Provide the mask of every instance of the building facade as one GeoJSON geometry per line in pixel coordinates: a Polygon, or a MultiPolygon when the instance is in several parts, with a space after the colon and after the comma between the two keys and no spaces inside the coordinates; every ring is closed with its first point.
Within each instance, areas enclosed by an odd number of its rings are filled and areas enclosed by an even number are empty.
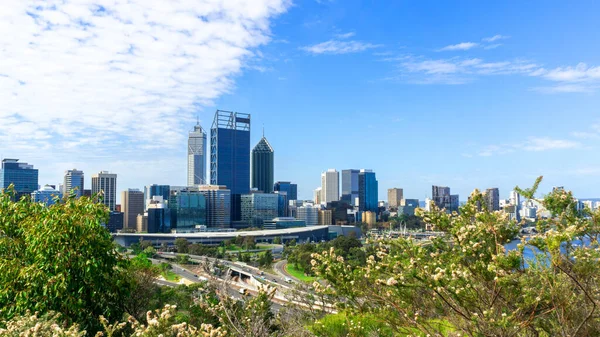
{"type": "Polygon", "coordinates": [[[147,220],[146,224],[148,233],[167,233],[171,232],[171,219],[170,210],[168,207],[167,203],[163,200],[162,196],[154,196],[150,201],[148,205],[147,214],[147,220]]]}
{"type": "Polygon", "coordinates": [[[206,197],[207,209],[206,226],[209,228],[229,228],[231,224],[231,192],[226,186],[212,185],[203,185],[199,187],[199,191],[206,197]]]}
{"type": "Polygon", "coordinates": [[[103,193],[103,198],[102,203],[108,207],[110,211],[116,211],[117,179],[117,174],[112,174],[107,171],[102,171],[92,176],[92,194],[95,195],[101,192],[103,193]]]}
{"type": "Polygon", "coordinates": [[[124,216],[123,212],[111,211],[109,215],[109,222],[106,224],[106,228],[112,233],[116,233],[118,231],[123,229],[124,223],[124,216]]]}
{"type": "Polygon", "coordinates": [[[184,190],[178,191],[172,191],[169,199],[168,206],[170,210],[171,222],[171,229],[181,233],[192,232],[200,231],[201,226],[206,226],[207,208],[206,197],[198,190],[184,190]]]}
{"type": "Polygon", "coordinates": [[[318,212],[320,209],[320,207],[317,207],[310,204],[306,204],[296,208],[296,218],[300,220],[304,220],[306,226],[314,226],[318,225],[318,212]]]}
{"type": "Polygon", "coordinates": [[[288,200],[297,200],[297,184],[292,184],[291,182],[287,181],[279,181],[274,184],[274,191],[285,192],[286,192],[288,200]]]}
{"type": "Polygon", "coordinates": [[[31,200],[36,203],[41,202],[49,206],[54,204],[56,198],[61,199],[63,196],[61,192],[55,189],[51,185],[46,185],[38,190],[31,193],[31,200]]]}
{"type": "Polygon", "coordinates": [[[342,171],[342,193],[341,200],[345,201],[353,206],[358,206],[357,200],[358,200],[359,189],[358,176],[361,170],[355,169],[346,169],[342,171]]]}
{"type": "Polygon", "coordinates": [[[450,188],[445,186],[440,186],[432,185],[432,197],[431,201],[440,209],[445,209],[449,213],[454,211],[458,211],[459,205],[459,199],[458,195],[450,195],[450,188]]]}
{"type": "Polygon", "coordinates": [[[228,187],[231,192],[231,221],[237,221],[241,219],[241,195],[249,193],[250,189],[250,115],[241,113],[217,110],[211,129],[210,152],[211,156],[210,161],[210,185],[223,185],[228,187]]]}
{"type": "Polygon", "coordinates": [[[144,210],[146,210],[150,202],[154,196],[161,196],[164,202],[168,202],[170,195],[170,185],[160,185],[155,184],[149,185],[144,187],[144,210]]]}
{"type": "Polygon", "coordinates": [[[274,186],[274,151],[273,149],[267,140],[264,136],[261,139],[253,149],[251,155],[251,187],[265,193],[272,193],[274,186]]]}
{"type": "Polygon", "coordinates": [[[497,188],[490,188],[486,190],[484,194],[484,198],[486,206],[489,211],[496,211],[500,210],[500,204],[499,189],[497,188]]]}
{"type": "Polygon", "coordinates": [[[68,170],[65,172],[63,184],[63,189],[62,191],[63,195],[69,195],[72,193],[78,198],[84,195],[84,172],[76,169],[68,170]]]}
{"type": "Polygon", "coordinates": [[[398,207],[398,215],[402,214],[409,215],[413,215],[415,214],[415,210],[419,207],[419,200],[417,199],[403,199],[401,204],[402,205],[398,207]]]}
{"type": "Polygon", "coordinates": [[[318,225],[332,225],[332,210],[319,210],[318,213],[318,225]]]}
{"type": "Polygon", "coordinates": [[[362,213],[362,222],[367,224],[370,226],[374,226],[376,223],[376,213],[371,211],[366,211],[362,213]]]}
{"type": "Polygon", "coordinates": [[[198,122],[193,131],[189,133],[188,140],[188,151],[187,174],[187,186],[193,186],[207,184],[206,177],[206,159],[207,135],[198,122]]]}
{"type": "Polygon", "coordinates": [[[278,217],[271,220],[265,220],[264,223],[263,229],[268,230],[284,229],[302,227],[307,227],[304,221],[293,218],[287,217],[278,217]]]}
{"type": "Polygon", "coordinates": [[[359,198],[358,196],[359,203],[358,207],[360,212],[370,211],[376,213],[377,213],[378,209],[378,182],[375,173],[371,170],[361,169],[358,176],[359,180],[359,198]]]}
{"type": "Polygon", "coordinates": [[[2,166],[0,169],[0,189],[4,189],[9,187],[12,183],[14,185],[15,195],[17,200],[24,196],[30,196],[34,191],[38,190],[38,170],[31,165],[26,163],[18,162],[20,159],[2,159],[2,166]]]}
{"type": "Polygon", "coordinates": [[[249,194],[243,195],[241,197],[242,214],[241,221],[253,227],[262,227],[265,220],[271,220],[278,217],[279,203],[279,197],[277,194],[257,193],[253,193],[249,194]]]}
{"type": "Polygon", "coordinates": [[[314,195],[313,200],[315,204],[319,204],[323,202],[323,196],[322,189],[323,188],[319,187],[315,189],[313,193],[314,193],[314,195]]]}
{"type": "Polygon", "coordinates": [[[321,174],[321,193],[322,197],[320,201],[322,203],[326,203],[339,200],[339,172],[334,169],[329,169],[321,174]]]}
{"type": "Polygon", "coordinates": [[[123,213],[123,228],[131,229],[135,229],[137,224],[137,214],[144,214],[144,204],[145,206],[144,193],[137,189],[129,189],[121,192],[121,210],[123,213]]]}
{"type": "Polygon", "coordinates": [[[388,207],[392,209],[396,209],[401,205],[403,198],[403,189],[401,188],[391,188],[389,189],[388,190],[388,207]]]}

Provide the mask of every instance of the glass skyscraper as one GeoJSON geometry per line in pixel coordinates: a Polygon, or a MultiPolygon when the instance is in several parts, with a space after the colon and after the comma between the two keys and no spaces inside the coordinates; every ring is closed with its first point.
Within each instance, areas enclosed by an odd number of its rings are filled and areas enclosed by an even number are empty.
{"type": "Polygon", "coordinates": [[[78,198],[82,196],[84,192],[84,172],[76,169],[71,170],[67,170],[65,173],[63,185],[63,189],[62,193],[67,196],[73,193],[78,198]]]}
{"type": "Polygon", "coordinates": [[[297,185],[290,182],[283,181],[279,181],[274,184],[274,191],[285,192],[287,193],[287,199],[290,200],[297,200],[297,185]]]}
{"type": "Polygon", "coordinates": [[[161,196],[164,201],[168,201],[170,194],[170,185],[160,185],[154,184],[150,185],[144,187],[144,210],[146,210],[150,201],[151,201],[154,196],[161,196]]]}
{"type": "Polygon", "coordinates": [[[251,158],[252,161],[251,166],[251,182],[252,188],[255,188],[265,193],[269,193],[273,192],[274,184],[274,151],[273,149],[267,140],[264,135],[252,151],[251,158]]]}
{"type": "Polygon", "coordinates": [[[200,191],[194,190],[183,190],[173,192],[170,197],[168,207],[170,209],[171,223],[170,221],[171,226],[179,232],[194,232],[199,230],[199,226],[206,226],[206,198],[200,191]]]}
{"type": "Polygon", "coordinates": [[[15,197],[18,199],[25,195],[29,195],[38,189],[38,170],[33,168],[33,166],[26,163],[19,163],[17,159],[2,159],[2,166],[0,170],[0,188],[4,189],[13,184],[16,193],[15,197]]]}
{"type": "Polygon", "coordinates": [[[279,216],[279,195],[275,194],[259,193],[252,193],[252,194],[241,195],[241,209],[242,207],[241,221],[245,222],[248,225],[262,227],[265,220],[271,220],[279,216]]]}
{"type": "Polygon", "coordinates": [[[378,209],[378,182],[375,173],[370,170],[360,170],[358,175],[359,195],[359,211],[362,212],[367,211],[371,211],[377,213],[378,209]]]}
{"type": "Polygon", "coordinates": [[[241,195],[249,193],[250,189],[250,115],[242,113],[232,112],[217,110],[211,129],[210,152],[211,156],[210,161],[210,171],[211,185],[225,185],[231,192],[231,221],[239,221],[241,218],[241,195]]]}
{"type": "Polygon", "coordinates": [[[342,170],[342,193],[341,200],[346,202],[353,206],[357,206],[356,204],[356,200],[359,196],[359,181],[358,176],[361,170],[353,169],[342,170]]]}
{"type": "Polygon", "coordinates": [[[207,135],[198,122],[193,131],[189,133],[188,144],[188,173],[187,186],[193,186],[207,184],[206,177],[206,141],[207,135]]]}
{"type": "Polygon", "coordinates": [[[229,228],[231,224],[231,191],[225,187],[227,186],[207,185],[199,187],[200,192],[206,197],[207,205],[207,219],[206,224],[208,228],[229,228]]]}

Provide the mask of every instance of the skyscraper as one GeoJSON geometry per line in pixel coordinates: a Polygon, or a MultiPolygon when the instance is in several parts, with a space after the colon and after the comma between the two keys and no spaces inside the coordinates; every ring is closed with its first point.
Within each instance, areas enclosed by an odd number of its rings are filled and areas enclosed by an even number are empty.
{"type": "Polygon", "coordinates": [[[361,171],[357,169],[347,169],[342,171],[342,193],[341,200],[345,201],[353,206],[357,206],[356,202],[358,197],[359,190],[358,183],[358,175],[361,171]]]}
{"type": "Polygon", "coordinates": [[[29,195],[38,189],[38,170],[33,168],[33,166],[26,163],[18,163],[19,159],[2,159],[2,166],[0,170],[0,189],[4,189],[13,184],[16,193],[15,197],[18,199],[25,195],[29,195]]]}
{"type": "Polygon", "coordinates": [[[129,189],[121,192],[121,203],[122,211],[124,214],[123,222],[124,228],[131,229],[136,229],[137,215],[139,214],[143,214],[145,205],[144,194],[143,192],[137,189],[129,189]]]}
{"type": "Polygon", "coordinates": [[[321,203],[328,203],[334,201],[339,201],[339,172],[334,169],[330,169],[322,173],[321,178],[321,189],[322,187],[321,195],[322,193],[321,203]]]}
{"type": "Polygon", "coordinates": [[[291,182],[287,181],[279,181],[275,183],[274,187],[274,191],[285,192],[287,193],[287,200],[297,200],[297,184],[292,184],[291,182]]]}
{"type": "Polygon", "coordinates": [[[265,220],[271,220],[278,217],[279,201],[279,197],[277,194],[257,193],[248,194],[242,195],[241,200],[242,211],[241,220],[250,226],[262,227],[265,220]]]}
{"type": "Polygon", "coordinates": [[[272,193],[274,186],[274,151],[264,135],[252,151],[251,158],[252,161],[251,166],[251,178],[252,176],[251,184],[252,188],[256,188],[265,193],[272,193]]]}
{"type": "Polygon", "coordinates": [[[397,209],[402,204],[403,196],[403,189],[401,188],[391,188],[389,189],[388,190],[388,206],[393,209],[397,209]]]}
{"type": "Polygon", "coordinates": [[[451,195],[449,187],[442,186],[438,186],[432,185],[432,201],[437,207],[441,209],[445,209],[447,212],[458,211],[459,202],[458,195],[451,195]]]}
{"type": "Polygon", "coordinates": [[[144,210],[146,210],[150,202],[154,196],[161,196],[163,201],[167,202],[170,196],[170,185],[160,185],[155,184],[149,185],[144,187],[144,210]]]}
{"type": "Polygon", "coordinates": [[[378,182],[375,173],[371,170],[361,169],[358,175],[359,189],[359,197],[358,195],[359,203],[359,211],[362,212],[369,211],[377,213],[378,209],[378,182]]]}
{"type": "Polygon", "coordinates": [[[84,192],[84,172],[76,169],[72,169],[74,170],[69,170],[65,171],[65,173],[63,185],[63,189],[62,193],[66,196],[70,195],[70,193],[74,193],[77,198],[81,197],[84,192]]]}
{"type": "Polygon", "coordinates": [[[239,221],[241,218],[241,195],[249,193],[250,189],[250,115],[242,113],[232,112],[217,110],[214,119],[211,129],[210,152],[211,156],[210,163],[210,171],[211,185],[225,185],[231,192],[231,221],[239,221]]]}
{"type": "Polygon", "coordinates": [[[485,190],[484,196],[485,202],[488,210],[491,211],[496,211],[500,210],[500,206],[499,189],[497,188],[490,188],[485,190]]]}
{"type": "Polygon", "coordinates": [[[116,174],[112,174],[107,171],[102,171],[92,176],[92,188],[91,192],[93,196],[103,191],[103,198],[102,203],[108,207],[110,211],[116,211],[116,190],[117,176],[116,174]]]}
{"type": "Polygon", "coordinates": [[[205,196],[207,205],[206,227],[210,228],[229,228],[231,224],[231,192],[226,186],[210,185],[203,185],[199,187],[200,192],[205,196]]]}
{"type": "Polygon", "coordinates": [[[176,232],[196,232],[200,230],[202,226],[206,226],[206,197],[200,191],[188,189],[190,190],[172,191],[168,204],[170,211],[171,220],[170,222],[171,228],[176,230],[176,232]]]}
{"type": "Polygon", "coordinates": [[[322,202],[323,198],[322,188],[320,187],[319,187],[314,190],[314,200],[313,200],[315,204],[319,204],[322,202]]]}
{"type": "Polygon", "coordinates": [[[188,182],[188,186],[194,186],[203,184],[207,184],[206,177],[206,141],[207,135],[198,122],[193,131],[189,133],[188,142],[188,182]]]}

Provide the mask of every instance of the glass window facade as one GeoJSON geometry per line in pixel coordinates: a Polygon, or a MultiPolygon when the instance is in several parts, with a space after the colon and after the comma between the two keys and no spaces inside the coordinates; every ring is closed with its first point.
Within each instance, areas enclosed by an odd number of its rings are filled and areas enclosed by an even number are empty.
{"type": "Polygon", "coordinates": [[[168,201],[170,196],[170,186],[168,185],[158,185],[155,184],[151,185],[145,186],[144,191],[144,198],[145,202],[144,203],[144,208],[146,211],[147,207],[148,201],[152,199],[152,197],[156,196],[160,196],[162,197],[164,201],[168,201]]]}
{"type": "Polygon", "coordinates": [[[273,192],[274,184],[274,151],[264,136],[254,148],[251,155],[252,161],[251,167],[252,187],[257,189],[265,193],[269,193],[273,192]]]}
{"type": "Polygon", "coordinates": [[[148,216],[147,221],[147,229],[148,233],[171,233],[171,214],[169,208],[149,208],[147,212],[148,216]]]}
{"type": "Polygon", "coordinates": [[[290,182],[283,182],[279,181],[275,183],[274,187],[274,191],[285,192],[287,193],[288,200],[297,200],[297,184],[293,184],[290,182]]]}
{"type": "Polygon", "coordinates": [[[255,226],[262,227],[264,220],[271,220],[278,217],[279,203],[279,195],[275,194],[254,193],[241,196],[241,202],[242,216],[241,221],[251,226],[255,226]]]}
{"type": "Polygon", "coordinates": [[[192,232],[197,231],[198,227],[206,225],[206,217],[207,213],[206,206],[206,199],[204,195],[198,191],[184,191],[186,190],[173,193],[169,200],[168,208],[170,209],[171,223],[172,228],[180,232],[192,232]]]}
{"type": "Polygon", "coordinates": [[[17,159],[4,159],[2,162],[2,167],[0,170],[0,188],[4,189],[13,184],[16,192],[16,197],[19,198],[25,195],[29,195],[38,189],[38,170],[33,168],[33,166],[26,163],[19,163],[17,159]]]}
{"type": "Polygon", "coordinates": [[[358,176],[359,180],[359,211],[363,212],[365,211],[378,212],[378,182],[375,173],[370,171],[361,171],[358,176]]]}

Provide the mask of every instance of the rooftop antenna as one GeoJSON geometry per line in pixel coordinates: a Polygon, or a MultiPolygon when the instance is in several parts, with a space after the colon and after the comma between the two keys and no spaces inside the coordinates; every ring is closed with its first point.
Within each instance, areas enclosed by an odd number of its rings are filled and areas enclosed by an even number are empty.
{"type": "Polygon", "coordinates": [[[263,124],[263,129],[262,127],[263,133],[263,139],[265,137],[264,128],[264,122],[263,124]]]}
{"type": "Polygon", "coordinates": [[[197,125],[199,125],[199,115],[197,115],[197,125]]]}

